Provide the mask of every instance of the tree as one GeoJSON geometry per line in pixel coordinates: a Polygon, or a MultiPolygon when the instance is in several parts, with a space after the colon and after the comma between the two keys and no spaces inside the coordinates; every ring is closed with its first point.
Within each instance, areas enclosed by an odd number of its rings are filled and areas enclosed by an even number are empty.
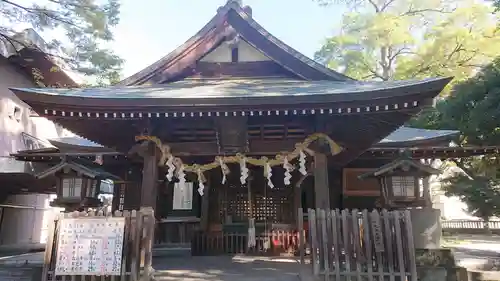
{"type": "MultiPolygon", "coordinates": [[[[455,85],[449,96],[439,101],[434,108],[429,109],[412,122],[414,126],[435,129],[451,129],[461,131],[460,135],[456,142],[460,146],[473,145],[477,146],[498,145],[500,141],[500,57],[483,68],[473,77],[455,85]]],[[[473,214],[486,220],[490,217],[500,215],[500,155],[486,155],[481,157],[471,157],[453,160],[452,162],[461,169],[463,173],[453,175],[443,180],[443,186],[446,195],[457,196],[468,205],[468,210],[473,214]]]]}
{"type": "Polygon", "coordinates": [[[433,76],[454,76],[458,82],[470,76],[480,66],[491,61],[498,52],[500,45],[500,31],[496,26],[496,17],[491,6],[477,1],[460,0],[457,4],[439,0],[343,0],[346,4],[351,5],[353,12],[344,16],[340,34],[327,38],[326,42],[315,55],[315,59],[354,78],[363,79],[391,80],[396,79],[409,79],[433,76]]]}
{"type": "Polygon", "coordinates": [[[25,5],[25,1],[11,0],[0,0],[0,17],[5,20],[5,25],[0,25],[0,37],[11,44],[25,44],[15,39],[14,32],[11,27],[13,23],[30,23],[36,31],[52,30],[56,29],[64,31],[65,37],[58,40],[53,40],[48,44],[51,51],[50,55],[60,57],[74,70],[83,74],[97,77],[98,81],[112,81],[118,79],[123,60],[116,55],[110,50],[102,47],[103,43],[113,40],[111,28],[119,23],[119,5],[118,0],[107,0],[103,1],[91,0],[47,0],[42,4],[38,4],[42,1],[35,1],[31,6],[25,5]]]}

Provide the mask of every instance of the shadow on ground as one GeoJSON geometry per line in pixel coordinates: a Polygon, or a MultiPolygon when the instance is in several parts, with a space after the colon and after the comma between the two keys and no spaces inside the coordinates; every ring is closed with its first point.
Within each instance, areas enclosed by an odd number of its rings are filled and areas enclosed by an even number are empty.
{"type": "Polygon", "coordinates": [[[247,281],[253,280],[266,281],[273,281],[277,280],[284,281],[297,281],[301,280],[300,275],[302,268],[300,264],[296,259],[284,258],[249,257],[245,256],[217,256],[215,257],[184,257],[180,258],[168,257],[158,257],[153,260],[154,274],[156,280],[171,280],[194,281],[200,280],[213,281],[247,281]]]}

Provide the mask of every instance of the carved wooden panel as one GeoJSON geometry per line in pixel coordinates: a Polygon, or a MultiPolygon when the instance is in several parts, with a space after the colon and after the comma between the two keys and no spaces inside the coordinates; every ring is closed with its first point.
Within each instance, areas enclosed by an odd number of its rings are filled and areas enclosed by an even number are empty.
{"type": "Polygon", "coordinates": [[[246,128],[247,120],[247,116],[235,116],[231,118],[216,118],[215,121],[217,129],[217,140],[219,144],[220,150],[221,153],[225,153],[232,154],[241,152],[242,153],[248,152],[248,137],[246,128]]]}
{"type": "Polygon", "coordinates": [[[380,185],[377,179],[367,178],[369,179],[359,180],[358,176],[373,170],[375,169],[357,168],[344,168],[343,171],[343,194],[349,196],[380,196],[380,185]]]}

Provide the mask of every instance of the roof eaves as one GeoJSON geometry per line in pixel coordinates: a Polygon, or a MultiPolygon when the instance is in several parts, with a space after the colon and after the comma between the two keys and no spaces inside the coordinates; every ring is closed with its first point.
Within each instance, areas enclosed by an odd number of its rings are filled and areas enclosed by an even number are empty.
{"type": "Polygon", "coordinates": [[[460,134],[460,131],[456,130],[438,130],[424,129],[414,128],[402,126],[378,143],[373,146],[376,147],[393,147],[400,146],[404,147],[411,146],[420,146],[418,145],[428,146],[434,144],[438,142],[445,142],[453,140],[456,136],[460,134]]]}

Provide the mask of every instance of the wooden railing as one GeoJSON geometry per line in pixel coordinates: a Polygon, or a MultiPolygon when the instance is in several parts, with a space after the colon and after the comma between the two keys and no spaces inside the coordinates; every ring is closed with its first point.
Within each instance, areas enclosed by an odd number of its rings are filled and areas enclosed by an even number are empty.
{"type": "Polygon", "coordinates": [[[247,233],[210,232],[196,232],[193,237],[191,247],[191,255],[213,255],[236,254],[269,255],[279,255],[284,254],[293,255],[297,253],[298,247],[298,236],[296,231],[288,231],[279,230],[266,233],[256,234],[256,245],[252,247],[248,247],[248,237],[247,233]]]}
{"type": "Polygon", "coordinates": [[[443,229],[487,229],[485,228],[494,229],[500,229],[500,220],[496,220],[490,221],[487,224],[485,221],[479,220],[442,220],[441,224],[443,229]]]}
{"type": "Polygon", "coordinates": [[[157,222],[155,233],[155,246],[168,246],[179,247],[190,246],[191,242],[193,236],[195,231],[199,228],[199,220],[182,218],[182,220],[173,218],[168,219],[164,219],[157,222]]]}
{"type": "Polygon", "coordinates": [[[441,223],[443,232],[446,234],[496,234],[500,235],[500,220],[492,220],[487,223],[481,220],[442,220],[441,223]]]}

